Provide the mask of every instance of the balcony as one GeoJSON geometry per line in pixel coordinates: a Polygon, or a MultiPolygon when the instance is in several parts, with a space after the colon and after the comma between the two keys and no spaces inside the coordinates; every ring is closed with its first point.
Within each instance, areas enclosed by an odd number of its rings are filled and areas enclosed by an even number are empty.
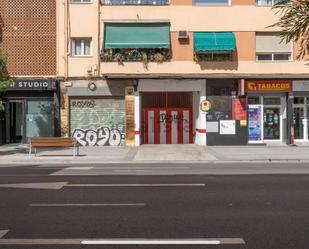
{"type": "Polygon", "coordinates": [[[170,3],[170,1],[168,0],[101,0],[101,3],[104,5],[154,5],[158,6],[163,5],[169,5],[170,3]]]}

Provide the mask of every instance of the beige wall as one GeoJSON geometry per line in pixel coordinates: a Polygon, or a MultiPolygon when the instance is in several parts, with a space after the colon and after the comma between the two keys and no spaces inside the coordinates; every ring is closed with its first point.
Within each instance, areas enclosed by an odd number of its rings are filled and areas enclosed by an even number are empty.
{"type": "Polygon", "coordinates": [[[266,77],[274,77],[272,76],[282,77],[286,75],[298,77],[302,74],[308,76],[309,74],[308,67],[304,61],[296,62],[264,62],[246,61],[224,62],[207,62],[199,64],[192,61],[171,61],[173,62],[157,63],[149,63],[148,70],[144,68],[141,62],[134,62],[126,63],[122,66],[115,62],[106,63],[102,63],[102,74],[109,76],[122,75],[142,75],[146,77],[152,75],[192,75],[204,77],[214,77],[214,75],[219,75],[216,77],[232,77],[256,75],[263,75],[266,77]]]}
{"type": "MultiPolygon", "coordinates": [[[[89,57],[68,57],[68,77],[84,77],[99,76],[102,74],[157,74],[163,73],[182,74],[197,74],[201,75],[206,73],[215,74],[251,74],[293,73],[297,72],[308,73],[303,66],[304,63],[290,62],[279,63],[277,62],[259,63],[255,62],[255,32],[268,31],[276,31],[276,28],[265,28],[276,21],[277,19],[270,7],[256,7],[254,1],[236,0],[233,1],[234,6],[222,7],[210,7],[192,6],[191,0],[172,0],[172,6],[100,6],[101,15],[100,18],[100,28],[98,25],[98,0],[94,0],[92,4],[70,4],[70,33],[71,37],[92,37],[92,48],[93,56],[89,57]],[[141,19],[154,20],[169,20],[171,24],[171,40],[172,58],[171,62],[166,62],[162,64],[151,63],[148,71],[143,68],[142,63],[124,63],[124,66],[120,66],[116,63],[111,62],[107,63],[103,62],[99,63],[99,52],[102,45],[103,36],[104,20],[137,20],[137,16],[141,19]],[[193,60],[193,31],[231,31],[236,34],[237,50],[234,55],[234,62],[222,64],[213,62],[201,65],[196,64],[193,60]],[[177,37],[177,31],[184,30],[189,31],[190,40],[188,44],[184,44],[180,43],[177,37]],[[98,71],[93,71],[91,75],[86,71],[90,67],[96,66],[98,71]],[[101,66],[101,74],[98,72],[101,66]]],[[[58,76],[65,76],[65,39],[61,39],[62,35],[65,30],[64,26],[65,20],[65,11],[60,12],[58,19],[59,26],[58,33],[60,38],[58,42],[58,76]]],[[[297,49],[296,44],[293,48],[297,49]]]]}
{"type": "Polygon", "coordinates": [[[276,30],[276,28],[265,28],[268,26],[276,22],[278,18],[274,14],[275,12],[268,7],[242,6],[212,7],[174,5],[161,7],[162,6],[101,6],[102,16],[102,21],[107,20],[117,20],[122,19],[137,20],[137,16],[139,19],[162,20],[169,20],[171,24],[171,31],[185,30],[190,31],[269,31],[276,30]]]}
{"type": "Polygon", "coordinates": [[[242,61],[254,61],[255,59],[255,32],[235,32],[236,42],[237,51],[236,52],[235,60],[242,61]]]}
{"type": "Polygon", "coordinates": [[[175,61],[193,61],[193,51],[194,53],[193,44],[194,44],[193,39],[193,32],[189,32],[189,38],[187,42],[180,42],[178,39],[178,33],[176,32],[171,32],[171,40],[172,56],[172,60],[175,61]]]}

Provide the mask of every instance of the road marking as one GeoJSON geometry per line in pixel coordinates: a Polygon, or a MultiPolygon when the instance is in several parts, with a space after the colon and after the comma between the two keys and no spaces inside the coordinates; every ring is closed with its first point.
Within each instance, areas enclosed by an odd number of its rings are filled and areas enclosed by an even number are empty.
{"type": "Polygon", "coordinates": [[[90,204],[84,203],[49,203],[51,204],[45,203],[40,203],[36,204],[29,204],[30,207],[98,207],[102,206],[104,207],[123,206],[146,206],[146,204],[144,203],[88,203],[90,204]]]}
{"type": "Polygon", "coordinates": [[[171,184],[157,183],[159,184],[153,183],[155,184],[67,184],[66,187],[205,187],[205,184],[198,183],[192,184],[181,183],[177,184],[171,184]]]}
{"type": "Polygon", "coordinates": [[[0,230],[0,239],[6,235],[4,234],[6,234],[10,231],[8,230],[0,230]]]}
{"type": "Polygon", "coordinates": [[[205,238],[203,239],[113,239],[91,240],[83,240],[81,243],[85,245],[209,245],[232,244],[245,244],[245,241],[241,238],[205,238]]]}
{"type": "Polygon", "coordinates": [[[33,189],[48,189],[59,190],[61,189],[69,183],[67,182],[43,182],[39,183],[26,183],[8,184],[0,184],[0,188],[16,188],[33,189]]]}
{"type": "Polygon", "coordinates": [[[245,241],[241,238],[224,238],[208,239],[203,239],[0,239],[0,245],[75,245],[79,244],[88,245],[95,245],[99,244],[110,245],[122,245],[120,244],[131,245],[133,244],[138,245],[209,245],[232,244],[245,244],[245,241]]]}
{"type": "Polygon", "coordinates": [[[66,168],[66,170],[90,170],[94,168],[95,167],[70,167],[66,168]]]}
{"type": "Polygon", "coordinates": [[[24,183],[4,184],[0,184],[0,188],[12,188],[33,189],[46,189],[59,190],[63,188],[64,187],[205,187],[205,184],[197,183],[189,184],[191,183],[181,183],[175,184],[161,183],[155,184],[157,183],[151,184],[70,184],[67,182],[42,182],[38,183],[24,183]]]}

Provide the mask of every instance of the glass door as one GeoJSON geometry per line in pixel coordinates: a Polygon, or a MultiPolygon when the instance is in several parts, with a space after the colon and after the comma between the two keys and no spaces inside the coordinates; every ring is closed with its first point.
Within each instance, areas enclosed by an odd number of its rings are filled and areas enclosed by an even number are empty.
{"type": "Polygon", "coordinates": [[[293,115],[294,133],[294,138],[297,139],[304,139],[304,107],[293,107],[293,115]]]}
{"type": "Polygon", "coordinates": [[[272,107],[264,106],[264,139],[269,140],[280,140],[280,107],[272,107]]]}

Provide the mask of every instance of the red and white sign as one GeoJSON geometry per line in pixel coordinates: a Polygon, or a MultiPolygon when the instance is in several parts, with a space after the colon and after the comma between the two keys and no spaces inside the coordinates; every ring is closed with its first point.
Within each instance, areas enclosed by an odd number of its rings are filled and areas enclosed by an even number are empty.
{"type": "Polygon", "coordinates": [[[191,109],[175,108],[164,108],[166,109],[158,108],[147,109],[144,109],[144,144],[186,144],[193,143],[192,111],[191,109]]]}

